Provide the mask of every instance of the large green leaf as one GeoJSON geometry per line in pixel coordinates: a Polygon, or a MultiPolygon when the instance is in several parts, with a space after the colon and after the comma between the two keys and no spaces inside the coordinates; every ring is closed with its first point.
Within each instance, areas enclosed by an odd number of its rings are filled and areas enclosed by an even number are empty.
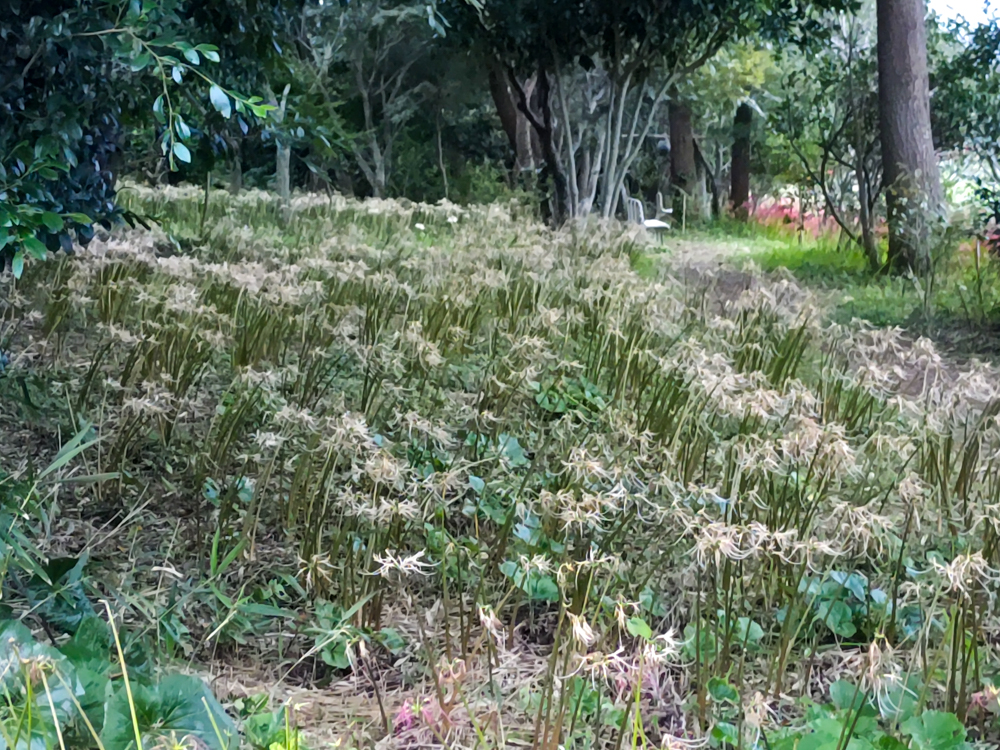
{"type": "Polygon", "coordinates": [[[78,702],[93,726],[99,731],[103,725],[105,704],[111,669],[110,651],[112,636],[109,624],[99,617],[91,616],[84,619],[71,639],[58,649],[73,665],[83,693],[78,702]]]}
{"type": "MultiPolygon", "coordinates": [[[[132,694],[138,727],[144,746],[151,746],[159,740],[172,738],[178,741],[188,736],[194,736],[213,750],[235,750],[238,745],[238,735],[235,725],[203,681],[193,676],[175,674],[166,676],[151,685],[132,685],[132,694]]],[[[114,693],[108,701],[101,738],[106,750],[135,750],[135,735],[127,692],[123,683],[119,683],[114,693]]]]}
{"type": "Polygon", "coordinates": [[[966,732],[965,728],[955,715],[951,713],[933,710],[928,710],[919,715],[906,720],[901,727],[904,732],[912,737],[914,750],[965,750],[970,746],[966,741],[966,732]]]}
{"type": "Polygon", "coordinates": [[[855,711],[859,710],[868,703],[869,697],[865,691],[861,690],[854,684],[845,680],[838,680],[830,685],[830,695],[832,703],[840,710],[848,710],[855,711]]]}
{"type": "Polygon", "coordinates": [[[110,649],[112,641],[112,635],[110,627],[106,621],[96,616],[89,616],[83,619],[72,638],[59,648],[60,652],[69,659],[76,668],[85,667],[89,669],[108,671],[110,663],[110,649]]]}
{"type": "MultiPolygon", "coordinates": [[[[8,621],[0,625],[0,690],[3,694],[7,711],[17,716],[32,717],[33,721],[43,720],[50,723],[53,708],[61,723],[69,723],[76,715],[76,702],[84,692],[71,663],[55,648],[37,642],[28,628],[18,621],[8,621]],[[41,678],[40,669],[44,670],[45,680],[41,678]],[[31,679],[30,690],[27,679],[31,679]]],[[[50,747],[59,739],[44,726],[32,729],[31,746],[50,747]]],[[[0,736],[0,748],[8,747],[6,741],[0,736]]],[[[18,741],[16,745],[19,749],[25,743],[18,741]]]]}
{"type": "Polygon", "coordinates": [[[88,557],[84,555],[79,558],[55,558],[43,567],[48,581],[37,575],[30,579],[27,586],[28,600],[36,612],[48,622],[64,632],[74,633],[85,618],[95,616],[95,612],[83,589],[83,572],[88,557]]]}

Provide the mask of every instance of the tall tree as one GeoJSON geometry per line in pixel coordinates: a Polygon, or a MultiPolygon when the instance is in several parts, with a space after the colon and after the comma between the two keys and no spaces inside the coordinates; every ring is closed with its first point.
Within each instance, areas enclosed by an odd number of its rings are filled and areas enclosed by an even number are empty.
{"type": "MultiPolygon", "coordinates": [[[[510,144],[513,155],[513,171],[515,175],[526,172],[534,172],[539,158],[540,150],[538,138],[526,116],[519,108],[518,95],[510,80],[509,72],[495,60],[491,60],[488,80],[491,94],[505,134],[510,144]]],[[[536,77],[532,76],[520,84],[530,103],[535,89],[536,77]]]]}
{"type": "Polygon", "coordinates": [[[588,206],[585,189],[580,189],[581,166],[596,153],[601,184],[597,201],[604,216],[612,216],[617,208],[622,185],[648,139],[660,107],[666,102],[668,89],[712,58],[727,41],[759,32],[780,42],[784,37],[809,33],[809,9],[814,5],[842,7],[850,0],[636,0],[509,0],[485,3],[478,0],[442,0],[441,6],[469,47],[492,56],[507,69],[518,100],[518,107],[535,130],[548,173],[554,181],[554,217],[573,216],[581,206],[588,206]],[[597,97],[573,97],[559,86],[581,78],[573,75],[578,70],[601,69],[608,84],[597,97]],[[590,99],[602,116],[587,129],[603,129],[606,136],[580,135],[579,122],[596,119],[585,113],[565,113],[562,103],[590,99]],[[530,95],[518,82],[531,76],[538,82],[530,95]],[[574,150],[572,160],[558,148],[559,143],[574,150]]]}
{"type": "Polygon", "coordinates": [[[752,120],[753,110],[748,102],[743,102],[738,107],[734,118],[733,129],[733,141],[731,162],[731,200],[734,213],[738,218],[747,219],[747,205],[750,195],[750,157],[752,120]]]}
{"type": "Polygon", "coordinates": [[[924,0],[877,0],[879,104],[884,178],[889,229],[889,264],[896,266],[906,266],[925,274],[930,268],[930,228],[943,209],[944,203],[939,171],[932,138],[924,0]]]}
{"type": "Polygon", "coordinates": [[[808,188],[818,194],[825,215],[840,227],[843,238],[860,245],[873,270],[881,269],[882,264],[875,234],[882,191],[882,164],[878,126],[877,81],[877,41],[874,34],[875,6],[871,4],[848,16],[830,13],[820,16],[825,32],[822,46],[813,44],[804,49],[787,51],[783,56],[776,115],[771,121],[776,142],[791,153],[799,163],[796,171],[800,190],[808,188]]]}
{"type": "Polygon", "coordinates": [[[697,217],[697,201],[694,200],[695,186],[698,176],[691,108],[687,103],[676,98],[671,100],[668,109],[669,117],[671,152],[671,186],[674,193],[674,215],[680,220],[686,221],[697,217]]]}

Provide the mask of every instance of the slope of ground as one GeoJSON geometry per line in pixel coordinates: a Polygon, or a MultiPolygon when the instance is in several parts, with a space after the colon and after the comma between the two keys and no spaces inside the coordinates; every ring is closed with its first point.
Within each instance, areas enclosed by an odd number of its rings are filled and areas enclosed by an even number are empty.
{"type": "MultiPolygon", "coordinates": [[[[740,246],[666,239],[667,261],[648,265],[645,241],[609,225],[555,234],[500,205],[475,209],[302,196],[286,211],[269,194],[222,195],[172,189],[133,192],[133,207],[160,217],[160,229],[100,239],[73,258],[32,266],[3,304],[10,363],[1,382],[4,464],[28,477],[56,457],[61,484],[38,481],[21,497],[19,528],[36,547],[15,560],[28,571],[44,557],[76,560],[73,608],[104,598],[121,623],[125,662],[138,681],[151,662],[210,674],[217,693],[242,718],[248,747],[293,746],[285,726],[249,696],[261,692],[289,705],[313,747],[335,738],[344,747],[685,747],[709,742],[788,748],[855,735],[857,747],[925,746],[928,733],[996,735],[988,701],[998,666],[989,645],[997,625],[992,603],[998,579],[1000,380],[986,366],[947,364],[927,340],[908,341],[899,330],[828,322],[818,298],[788,277],[730,265],[740,246]],[[56,453],[87,422],[86,452],[56,453]],[[254,732],[265,715],[273,732],[254,732]]],[[[12,614],[63,647],[60,595],[16,574],[5,592],[12,614]]]]}

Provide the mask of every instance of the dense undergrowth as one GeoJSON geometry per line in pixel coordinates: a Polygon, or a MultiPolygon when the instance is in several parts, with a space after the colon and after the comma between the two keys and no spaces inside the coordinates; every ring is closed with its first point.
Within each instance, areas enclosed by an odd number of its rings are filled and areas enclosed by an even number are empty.
{"type": "MultiPolygon", "coordinates": [[[[501,206],[477,209],[302,196],[285,210],[269,195],[133,190],[129,208],[157,217],[160,228],[97,240],[74,256],[31,265],[3,301],[5,368],[2,379],[4,536],[6,617],[21,620],[14,644],[0,653],[6,702],[0,713],[8,747],[60,746],[213,746],[236,742],[212,700],[169,710],[192,721],[162,720],[163,669],[253,667],[272,679],[358,694],[351,717],[325,730],[345,747],[590,747],[963,748],[968,736],[997,739],[996,589],[1000,576],[1000,390],[992,372],[943,363],[928,340],[906,343],[897,331],[826,323],[807,293],[790,280],[726,272],[680,283],[665,266],[640,278],[629,262],[645,249],[638,238],[598,224],[554,234],[501,206]],[[101,628],[114,612],[118,638],[101,628]]],[[[230,707],[251,747],[298,747],[293,715],[244,697],[230,707]]]]}
{"type": "MultiPolygon", "coordinates": [[[[913,335],[927,335],[940,347],[961,357],[978,356],[995,360],[1000,354],[1000,259],[983,244],[972,241],[945,243],[932,275],[921,279],[906,275],[871,272],[861,251],[855,246],[840,247],[832,237],[807,237],[800,243],[795,233],[785,230],[747,225],[736,234],[746,242],[747,257],[767,272],[786,268],[801,284],[828,293],[832,304],[829,318],[845,324],[856,318],[881,327],[903,327],[913,335]]],[[[734,224],[727,224],[723,231],[731,237],[734,224]]]]}

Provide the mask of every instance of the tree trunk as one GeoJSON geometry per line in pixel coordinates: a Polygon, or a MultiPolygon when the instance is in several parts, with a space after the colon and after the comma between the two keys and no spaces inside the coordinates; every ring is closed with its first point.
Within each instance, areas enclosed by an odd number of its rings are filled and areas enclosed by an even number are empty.
{"type": "Polygon", "coordinates": [[[235,195],[239,193],[243,186],[243,172],[241,154],[241,140],[238,136],[234,137],[226,136],[226,141],[230,157],[229,168],[229,190],[231,194],[235,195]]]}
{"type": "Polygon", "coordinates": [[[553,185],[551,200],[551,220],[554,225],[561,226],[568,216],[568,183],[555,142],[555,125],[552,114],[551,101],[551,92],[548,75],[544,67],[540,66],[535,77],[536,82],[532,90],[528,90],[518,82],[512,69],[508,69],[508,80],[516,91],[518,108],[530,124],[532,138],[540,152],[545,165],[541,177],[543,181],[551,177],[553,185]]]}
{"type": "Polygon", "coordinates": [[[710,195],[714,196],[715,189],[713,184],[710,194],[709,184],[711,177],[711,171],[695,139],[693,141],[696,165],[696,177],[693,187],[693,196],[694,206],[689,205],[689,216],[701,219],[709,219],[712,215],[712,205],[710,195]]]}
{"type": "Polygon", "coordinates": [[[693,198],[698,175],[692,126],[692,115],[688,105],[671,99],[668,110],[670,136],[671,176],[671,183],[674,196],[674,217],[679,221],[687,221],[697,216],[693,198]],[[687,208],[687,217],[683,215],[687,208]]]}
{"type": "Polygon", "coordinates": [[[889,263],[896,267],[909,267],[919,274],[930,271],[930,228],[945,206],[931,131],[924,0],[877,0],[879,99],[882,152],[889,230],[889,263]]]}
{"type": "MultiPolygon", "coordinates": [[[[514,155],[514,173],[534,172],[537,165],[536,155],[540,154],[540,146],[528,119],[520,109],[518,87],[512,85],[509,74],[498,62],[494,61],[489,72],[489,87],[502,126],[507,137],[514,155]]],[[[520,87],[528,101],[532,100],[536,83],[535,76],[531,76],[520,87]]]]}
{"type": "Polygon", "coordinates": [[[750,195],[750,141],[753,111],[749,104],[744,102],[738,106],[734,119],[732,155],[731,160],[731,202],[734,216],[743,221],[747,220],[748,214],[747,206],[750,195]]]}
{"type": "Polygon", "coordinates": [[[531,117],[532,130],[538,140],[545,163],[545,170],[553,183],[553,202],[552,219],[555,226],[561,226],[568,217],[568,184],[555,143],[554,123],[551,110],[551,92],[548,76],[545,70],[540,68],[538,73],[536,91],[536,101],[541,118],[531,117]]]}
{"type": "Polygon", "coordinates": [[[445,200],[449,198],[449,184],[447,171],[444,156],[442,137],[442,130],[440,114],[439,112],[435,119],[438,162],[443,181],[444,195],[445,200]]]}
{"type": "Polygon", "coordinates": [[[696,159],[699,166],[699,171],[703,176],[702,182],[703,188],[708,190],[705,201],[704,217],[714,219],[719,217],[721,209],[721,202],[720,187],[716,171],[707,159],[695,140],[696,159]]]}
{"type": "MultiPolygon", "coordinates": [[[[287,206],[290,201],[290,162],[291,156],[290,147],[282,133],[277,136],[276,157],[276,187],[283,205],[287,206]]],[[[291,86],[286,84],[279,104],[273,116],[275,120],[279,125],[284,121],[287,105],[287,99],[291,86]]]]}
{"type": "Polygon", "coordinates": [[[235,152],[233,155],[230,172],[229,187],[230,192],[234,195],[238,194],[242,190],[243,184],[243,174],[241,158],[239,153],[235,152]]]}
{"type": "Polygon", "coordinates": [[[881,264],[877,240],[875,236],[870,208],[872,204],[868,188],[869,181],[865,164],[865,143],[864,132],[865,110],[864,105],[865,99],[862,95],[855,111],[855,178],[857,182],[859,205],[859,220],[861,232],[862,246],[870,267],[873,271],[878,270],[881,264]]]}

